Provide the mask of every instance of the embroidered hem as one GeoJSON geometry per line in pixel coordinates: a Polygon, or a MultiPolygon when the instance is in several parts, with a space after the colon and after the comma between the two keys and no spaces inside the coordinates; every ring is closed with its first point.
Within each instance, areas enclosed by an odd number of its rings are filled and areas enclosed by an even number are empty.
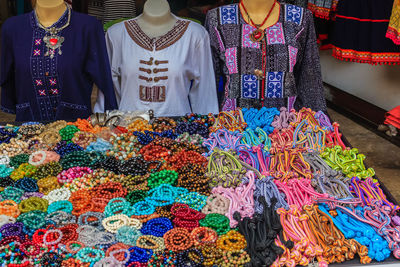
{"type": "Polygon", "coordinates": [[[395,29],[389,26],[388,30],[386,34],[386,37],[392,40],[396,45],[400,45],[400,32],[399,32],[395,29]]]}
{"type": "Polygon", "coordinates": [[[348,61],[362,63],[366,63],[374,65],[388,64],[391,65],[400,65],[400,53],[381,53],[365,52],[357,51],[349,49],[343,49],[333,46],[332,51],[334,57],[340,60],[344,61],[348,61]]]}
{"type": "Polygon", "coordinates": [[[318,6],[312,3],[308,3],[308,8],[313,14],[315,16],[319,18],[320,18],[328,20],[330,19],[331,10],[330,8],[326,8],[318,6]]]}

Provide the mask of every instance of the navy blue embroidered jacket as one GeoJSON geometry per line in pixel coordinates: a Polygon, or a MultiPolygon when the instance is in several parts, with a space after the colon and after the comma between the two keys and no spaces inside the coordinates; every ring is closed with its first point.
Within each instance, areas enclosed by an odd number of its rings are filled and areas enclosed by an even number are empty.
{"type": "MultiPolygon", "coordinates": [[[[61,56],[58,49],[54,51],[54,57],[46,56],[47,48],[43,38],[46,34],[45,30],[39,27],[37,20],[33,12],[8,19],[2,27],[1,62],[0,78],[1,94],[1,109],[7,113],[16,113],[16,121],[46,121],[62,119],[69,120],[88,117],[92,114],[91,101],[91,95],[94,82],[105,95],[104,109],[108,110],[118,108],[112,82],[111,74],[102,26],[95,18],[72,11],[69,25],[58,34],[64,38],[61,48],[61,56]]],[[[60,19],[53,26],[60,28],[68,22],[68,11],[66,11],[60,19]]]]}

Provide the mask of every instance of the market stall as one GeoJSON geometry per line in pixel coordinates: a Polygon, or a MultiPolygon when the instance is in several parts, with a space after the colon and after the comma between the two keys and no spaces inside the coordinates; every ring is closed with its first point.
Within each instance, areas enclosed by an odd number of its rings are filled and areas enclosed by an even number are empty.
{"type": "Polygon", "coordinates": [[[391,262],[398,256],[398,230],[397,203],[384,186],[379,184],[372,168],[367,168],[362,161],[366,157],[350,146],[340,133],[338,123],[332,123],[324,113],[303,109],[299,111],[271,108],[241,109],[230,112],[221,112],[217,117],[192,114],[178,118],[151,118],[146,114],[122,113],[72,122],[58,121],[46,124],[38,123],[25,123],[19,126],[6,125],[1,128],[1,154],[0,251],[2,255],[0,263],[10,266],[288,266],[318,264],[391,262]]]}

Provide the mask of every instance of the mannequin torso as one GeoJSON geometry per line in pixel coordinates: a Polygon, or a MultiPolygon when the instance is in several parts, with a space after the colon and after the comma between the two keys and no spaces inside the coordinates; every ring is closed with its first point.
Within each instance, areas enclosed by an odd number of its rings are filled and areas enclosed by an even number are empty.
{"type": "Polygon", "coordinates": [[[49,27],[59,20],[59,18],[63,15],[67,8],[66,3],[65,5],[64,0],[36,0],[35,9],[39,22],[45,27],[49,27]]]}
{"type": "MultiPolygon", "coordinates": [[[[270,9],[273,7],[270,15],[265,24],[259,28],[263,30],[275,24],[279,19],[280,11],[280,7],[277,3],[273,8],[274,1],[275,0],[242,0],[245,7],[251,19],[257,24],[261,24],[266,17],[270,9]]],[[[249,19],[245,11],[240,5],[239,5],[245,21],[249,24],[251,24],[249,19]]]]}
{"type": "Polygon", "coordinates": [[[165,34],[173,28],[177,20],[174,15],[170,11],[169,3],[165,0],[148,0],[144,6],[142,15],[136,20],[141,29],[145,34],[151,38],[155,38],[161,36],[165,34]]]}

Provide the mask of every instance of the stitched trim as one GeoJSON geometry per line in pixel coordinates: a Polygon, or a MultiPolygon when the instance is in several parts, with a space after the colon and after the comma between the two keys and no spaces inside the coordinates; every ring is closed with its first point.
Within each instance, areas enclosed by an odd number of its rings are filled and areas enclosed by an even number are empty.
{"type": "Polygon", "coordinates": [[[161,77],[156,77],[155,76],[154,81],[157,82],[161,80],[166,80],[169,78],[167,76],[163,76],[161,77]]]}
{"type": "Polygon", "coordinates": [[[179,20],[176,24],[173,29],[166,34],[162,36],[157,40],[155,44],[156,46],[156,51],[158,51],[166,48],[172,45],[178,41],[183,35],[186,31],[189,25],[188,21],[179,20]]]}
{"type": "Polygon", "coordinates": [[[139,71],[146,72],[146,73],[151,74],[152,70],[151,72],[151,69],[148,69],[140,67],[139,66],[139,71]]]}
{"type": "Polygon", "coordinates": [[[142,76],[140,74],[139,79],[144,80],[148,82],[150,82],[154,79],[148,77],[142,76]]]}
{"type": "Polygon", "coordinates": [[[16,111],[11,109],[9,109],[3,106],[0,106],[0,109],[5,112],[8,113],[12,114],[16,114],[16,111]]]}
{"type": "Polygon", "coordinates": [[[83,110],[87,110],[88,108],[87,106],[83,105],[75,104],[61,101],[60,104],[62,106],[67,107],[72,109],[83,110]]]}
{"type": "Polygon", "coordinates": [[[160,60],[162,61],[156,60],[155,63],[155,65],[166,64],[170,63],[169,62],[168,60],[160,60]]]}
{"type": "Polygon", "coordinates": [[[189,25],[190,21],[178,20],[172,29],[168,32],[162,36],[156,39],[155,38],[151,38],[144,33],[137,23],[135,19],[129,20],[124,22],[127,31],[132,40],[138,44],[138,45],[147,50],[152,51],[154,45],[156,51],[164,49],[172,45],[180,39],[186,31],[189,25]]]}
{"type": "Polygon", "coordinates": [[[164,86],[151,86],[153,87],[147,86],[143,86],[141,85],[139,89],[139,92],[140,100],[147,102],[165,102],[166,96],[166,87],[164,86]]]}
{"type": "Polygon", "coordinates": [[[152,51],[152,39],[147,36],[140,28],[136,21],[134,20],[129,20],[124,22],[125,27],[129,35],[135,43],[136,43],[143,48],[147,50],[152,51]]]}
{"type": "Polygon", "coordinates": [[[162,69],[155,68],[154,70],[153,68],[153,73],[166,72],[168,71],[168,68],[160,68],[162,69]]]}

